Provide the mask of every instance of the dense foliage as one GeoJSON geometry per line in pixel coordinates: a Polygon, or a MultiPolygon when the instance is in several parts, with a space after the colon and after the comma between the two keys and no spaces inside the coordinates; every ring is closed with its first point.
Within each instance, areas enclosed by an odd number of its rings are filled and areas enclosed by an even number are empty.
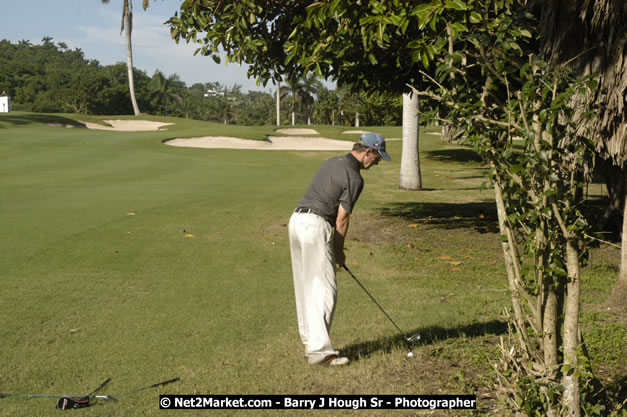
{"type": "MultiPolygon", "coordinates": [[[[26,40],[14,44],[6,40],[0,41],[0,90],[5,91],[12,99],[14,109],[39,112],[66,112],[92,114],[133,114],[128,86],[126,65],[122,63],[104,66],[96,60],[88,60],[80,49],[71,50],[62,42],[56,44],[48,37],[43,39],[42,45],[33,45],[26,40]]],[[[216,83],[198,84],[188,88],[177,75],[165,76],[157,70],[151,77],[136,68],[134,74],[138,104],[147,113],[232,123],[250,124],[254,125],[272,123],[273,98],[270,94],[259,92],[242,93],[240,86],[229,89],[216,83]],[[213,95],[206,94],[209,89],[217,92],[213,95]]]]}
{"type": "MultiPolygon", "coordinates": [[[[126,64],[122,62],[112,65],[103,66],[97,60],[87,59],[81,49],[71,49],[63,42],[54,43],[52,38],[46,37],[39,46],[27,41],[13,43],[7,40],[0,40],[0,92],[4,91],[11,97],[14,110],[41,112],[64,112],[102,115],[133,114],[129,91],[126,64]]],[[[189,87],[175,74],[167,76],[157,70],[151,77],[144,71],[135,68],[134,74],[137,102],[144,113],[189,118],[229,124],[248,125],[274,124],[276,116],[275,95],[267,92],[257,91],[242,92],[241,86],[235,85],[229,88],[217,82],[197,83],[189,87]]],[[[296,124],[307,124],[310,115],[313,123],[353,124],[355,112],[361,112],[362,121],[370,125],[395,124],[400,123],[400,104],[397,97],[383,94],[360,95],[347,99],[347,92],[324,89],[315,95],[307,95],[297,91],[296,100],[296,124]],[[333,114],[340,115],[343,110],[346,116],[333,118],[333,114]]],[[[289,123],[290,104],[294,101],[289,91],[282,89],[282,122],[289,123]]]]}

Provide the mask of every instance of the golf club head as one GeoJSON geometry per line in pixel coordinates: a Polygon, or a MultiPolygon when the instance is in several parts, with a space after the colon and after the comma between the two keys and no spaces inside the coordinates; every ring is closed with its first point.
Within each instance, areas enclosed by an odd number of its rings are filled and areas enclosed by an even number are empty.
{"type": "Polygon", "coordinates": [[[58,400],[56,408],[64,410],[67,409],[75,409],[89,407],[90,405],[90,398],[86,397],[75,399],[68,397],[62,397],[58,400]]]}
{"type": "Polygon", "coordinates": [[[419,341],[421,337],[419,333],[416,333],[408,337],[406,337],[406,340],[410,343],[415,343],[419,341]]]}
{"type": "Polygon", "coordinates": [[[100,398],[104,399],[108,401],[119,402],[119,400],[113,396],[111,395],[93,395],[92,398],[100,398]]]}

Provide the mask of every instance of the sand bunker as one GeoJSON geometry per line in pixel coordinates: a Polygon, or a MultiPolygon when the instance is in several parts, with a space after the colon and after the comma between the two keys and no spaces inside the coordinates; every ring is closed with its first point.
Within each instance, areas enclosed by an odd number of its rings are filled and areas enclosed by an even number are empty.
{"type": "Polygon", "coordinates": [[[234,149],[276,150],[336,150],[351,151],[354,142],[322,138],[300,137],[295,136],[293,137],[270,137],[266,140],[251,140],[228,137],[205,137],[182,139],[175,139],[163,142],[168,145],[182,147],[209,148],[234,149]]]}
{"type": "Polygon", "coordinates": [[[166,123],[142,120],[104,120],[105,122],[110,124],[112,126],[106,126],[95,123],[83,122],[87,128],[92,129],[103,130],[126,131],[149,131],[166,130],[161,128],[174,123],[166,123]]]}
{"type": "Polygon", "coordinates": [[[348,131],[343,131],[342,134],[359,134],[368,133],[368,131],[362,130],[346,130],[348,131]]]}
{"type": "Polygon", "coordinates": [[[314,134],[318,134],[317,130],[306,128],[279,128],[281,129],[276,129],[276,132],[279,133],[293,135],[314,134]]]}

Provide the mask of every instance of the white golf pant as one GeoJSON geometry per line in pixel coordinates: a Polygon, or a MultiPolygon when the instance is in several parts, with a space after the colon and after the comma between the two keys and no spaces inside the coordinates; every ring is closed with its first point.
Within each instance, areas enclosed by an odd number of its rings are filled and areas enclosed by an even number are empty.
{"type": "Polygon", "coordinates": [[[299,332],[310,365],[321,362],[330,355],[338,355],[338,351],[334,350],[329,335],[337,298],[337,290],[335,270],[335,255],[333,243],[334,230],[329,223],[319,216],[311,213],[295,213],[291,216],[288,227],[299,332]]]}

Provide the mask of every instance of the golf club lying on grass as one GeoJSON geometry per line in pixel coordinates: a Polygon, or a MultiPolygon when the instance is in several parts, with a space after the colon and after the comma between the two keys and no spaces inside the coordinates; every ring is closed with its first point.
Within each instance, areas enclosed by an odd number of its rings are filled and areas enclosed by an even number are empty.
{"type": "MultiPolygon", "coordinates": [[[[101,384],[101,385],[85,396],[78,399],[71,398],[70,396],[65,396],[59,399],[57,403],[57,409],[72,409],[88,407],[90,404],[89,402],[93,395],[100,390],[111,381],[110,377],[101,384]]],[[[118,401],[113,397],[107,396],[109,400],[118,401]]]]}
{"type": "MultiPolygon", "coordinates": [[[[47,394],[0,394],[0,398],[11,397],[9,396],[22,397],[48,398],[52,397],[59,398],[57,405],[57,409],[71,409],[88,407],[93,404],[89,402],[93,399],[103,399],[111,401],[118,402],[117,398],[111,395],[96,395],[95,393],[100,390],[112,380],[108,378],[97,388],[87,395],[47,394]]],[[[126,395],[140,391],[168,384],[179,381],[179,377],[154,384],[126,392],[120,395],[126,395]]]]}
{"type": "Polygon", "coordinates": [[[59,399],[57,403],[57,408],[62,409],[82,408],[90,406],[90,399],[103,399],[113,401],[117,401],[117,399],[109,395],[95,395],[96,392],[100,390],[112,380],[108,378],[97,388],[88,394],[73,395],[63,394],[0,394],[0,398],[11,397],[9,396],[22,397],[49,398],[51,397],[59,399]]]}
{"type": "MultiPolygon", "coordinates": [[[[410,336],[407,336],[394,321],[385,311],[377,301],[348,268],[346,265],[341,265],[351,276],[373,301],[396,328],[406,341],[407,341],[411,349],[411,343],[414,343],[420,340],[420,333],[415,333],[410,336]]],[[[414,353],[410,352],[407,357],[412,357],[414,353]]]]}

